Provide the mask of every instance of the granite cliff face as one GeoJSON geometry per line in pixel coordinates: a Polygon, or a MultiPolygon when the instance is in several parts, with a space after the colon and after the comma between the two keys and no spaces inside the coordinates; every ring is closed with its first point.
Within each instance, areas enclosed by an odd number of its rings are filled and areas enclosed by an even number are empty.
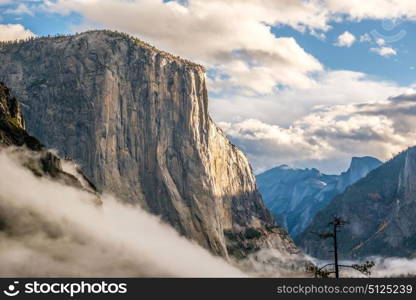
{"type": "Polygon", "coordinates": [[[244,257],[250,253],[265,247],[273,248],[284,245],[282,251],[293,253],[299,252],[291,240],[283,235],[281,229],[276,227],[257,190],[254,176],[246,158],[225,136],[211,120],[208,114],[208,100],[203,67],[160,51],[142,42],[121,34],[105,31],[95,31],[67,37],[42,38],[21,43],[5,44],[0,47],[0,79],[7,83],[22,102],[28,131],[43,141],[48,147],[58,149],[61,155],[73,157],[85,173],[99,189],[109,191],[128,202],[139,204],[149,211],[160,216],[183,234],[219,255],[244,257]]]}
{"type": "Polygon", "coordinates": [[[347,188],[344,193],[337,196],[325,209],[318,213],[311,224],[303,233],[296,237],[297,244],[309,254],[321,258],[327,258],[331,256],[329,243],[318,239],[311,232],[327,232],[328,222],[334,214],[340,216],[350,222],[339,232],[339,246],[341,258],[359,258],[374,255],[387,256],[414,257],[416,253],[416,222],[415,218],[416,204],[415,182],[416,178],[416,148],[411,148],[369,173],[366,177],[347,188]]]}
{"type": "Polygon", "coordinates": [[[303,231],[312,221],[315,215],[321,210],[326,207],[337,194],[341,193],[349,186],[365,176],[372,170],[378,167],[382,164],[378,159],[370,157],[353,157],[348,170],[339,175],[327,175],[322,173],[316,169],[293,169],[284,165],[267,171],[257,176],[257,183],[266,205],[268,207],[279,224],[288,230],[292,237],[294,237],[303,231]]]}

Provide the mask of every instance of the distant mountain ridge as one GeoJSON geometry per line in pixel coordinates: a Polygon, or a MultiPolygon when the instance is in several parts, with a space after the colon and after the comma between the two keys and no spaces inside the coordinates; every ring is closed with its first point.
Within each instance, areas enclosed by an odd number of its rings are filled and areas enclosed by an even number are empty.
{"type": "Polygon", "coordinates": [[[309,254],[319,258],[327,258],[332,254],[328,253],[330,245],[324,241],[317,239],[310,231],[321,232],[326,230],[328,221],[334,214],[342,217],[350,223],[341,230],[339,235],[340,255],[344,258],[359,258],[374,255],[388,256],[415,257],[416,251],[416,146],[398,155],[394,158],[371,172],[364,178],[347,188],[345,192],[335,197],[333,201],[324,209],[316,215],[310,226],[302,233],[296,237],[297,244],[309,254]]]}
{"type": "Polygon", "coordinates": [[[314,168],[312,169],[293,169],[285,165],[280,166],[267,171],[261,174],[256,177],[258,186],[266,205],[271,211],[278,223],[289,231],[292,236],[295,236],[304,230],[310,223],[315,215],[322,209],[338,194],[342,192],[349,186],[365,176],[372,170],[380,166],[382,162],[375,158],[367,156],[365,157],[353,157],[349,169],[345,172],[339,175],[327,175],[314,168]]]}

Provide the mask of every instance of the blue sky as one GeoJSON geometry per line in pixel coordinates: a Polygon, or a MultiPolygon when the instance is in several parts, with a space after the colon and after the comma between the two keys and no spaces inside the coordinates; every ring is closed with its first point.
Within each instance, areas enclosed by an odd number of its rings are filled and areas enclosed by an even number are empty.
{"type": "Polygon", "coordinates": [[[352,156],[372,155],[382,159],[388,159],[401,150],[416,143],[416,137],[413,116],[402,117],[390,113],[397,104],[387,99],[399,95],[416,93],[416,58],[416,7],[413,0],[387,0],[367,1],[364,6],[359,0],[254,0],[250,1],[236,0],[199,0],[177,1],[146,0],[0,0],[0,40],[25,37],[32,34],[41,36],[104,28],[128,32],[165,50],[203,64],[207,67],[207,82],[210,93],[210,108],[213,118],[227,134],[248,156],[256,173],[282,163],[298,167],[317,167],[328,173],[338,173],[345,170],[352,156]]]}
{"type": "Polygon", "coordinates": [[[413,68],[416,66],[413,53],[416,53],[416,27],[414,22],[406,21],[402,21],[390,30],[383,29],[383,21],[379,20],[364,20],[358,22],[330,23],[332,30],[327,33],[325,39],[321,40],[312,35],[299,32],[287,26],[276,27],[273,31],[278,35],[295,37],[298,42],[307,52],[311,53],[323,63],[327,68],[334,69],[346,69],[366,73],[382,79],[394,80],[400,84],[407,85],[411,84],[415,81],[416,69],[413,68]],[[363,35],[368,34],[373,38],[380,37],[376,34],[372,34],[374,31],[385,37],[392,37],[405,32],[404,38],[396,41],[385,44],[397,50],[397,54],[393,57],[387,58],[370,52],[370,49],[376,46],[374,42],[358,42],[350,47],[338,47],[334,46],[338,36],[346,31],[352,33],[358,38],[363,35]]]}
{"type": "Polygon", "coordinates": [[[1,24],[21,24],[35,34],[39,36],[56,35],[54,34],[70,33],[72,32],[71,27],[74,25],[78,25],[82,23],[82,16],[76,13],[72,13],[67,16],[63,16],[59,14],[54,13],[50,13],[40,12],[33,11],[33,15],[23,14],[17,14],[5,13],[9,9],[15,9],[19,3],[12,3],[12,4],[4,6],[0,8],[1,14],[1,24]]]}

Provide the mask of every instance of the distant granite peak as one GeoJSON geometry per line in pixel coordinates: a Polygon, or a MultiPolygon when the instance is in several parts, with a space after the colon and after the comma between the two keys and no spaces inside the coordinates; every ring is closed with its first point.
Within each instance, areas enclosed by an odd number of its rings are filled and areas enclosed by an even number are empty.
{"type": "Polygon", "coordinates": [[[376,158],[368,156],[362,157],[352,157],[350,166],[347,171],[341,174],[337,186],[337,190],[342,193],[348,186],[354,183],[367,175],[371,171],[382,165],[382,162],[376,158]]]}
{"type": "Polygon", "coordinates": [[[369,156],[365,156],[363,157],[352,157],[350,166],[347,172],[361,172],[366,169],[373,169],[381,165],[383,162],[376,158],[369,156]]]}

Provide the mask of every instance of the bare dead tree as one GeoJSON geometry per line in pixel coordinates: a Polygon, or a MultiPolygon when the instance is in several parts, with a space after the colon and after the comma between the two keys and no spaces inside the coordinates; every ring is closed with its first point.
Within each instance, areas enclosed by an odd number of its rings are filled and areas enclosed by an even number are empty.
{"type": "Polygon", "coordinates": [[[321,239],[325,239],[332,238],[333,242],[334,263],[330,263],[325,265],[321,267],[315,265],[311,265],[307,266],[307,271],[313,273],[314,273],[315,277],[321,277],[325,278],[330,277],[331,274],[335,274],[335,278],[339,278],[340,274],[340,268],[351,268],[360,272],[366,275],[371,275],[371,269],[376,264],[372,261],[367,261],[361,264],[345,265],[339,265],[338,248],[338,240],[337,235],[341,228],[348,224],[345,220],[338,216],[334,216],[332,220],[327,224],[333,229],[329,232],[321,233],[314,232],[310,232],[317,235],[321,239]],[[332,268],[332,270],[330,269],[327,268],[332,268]]]}

